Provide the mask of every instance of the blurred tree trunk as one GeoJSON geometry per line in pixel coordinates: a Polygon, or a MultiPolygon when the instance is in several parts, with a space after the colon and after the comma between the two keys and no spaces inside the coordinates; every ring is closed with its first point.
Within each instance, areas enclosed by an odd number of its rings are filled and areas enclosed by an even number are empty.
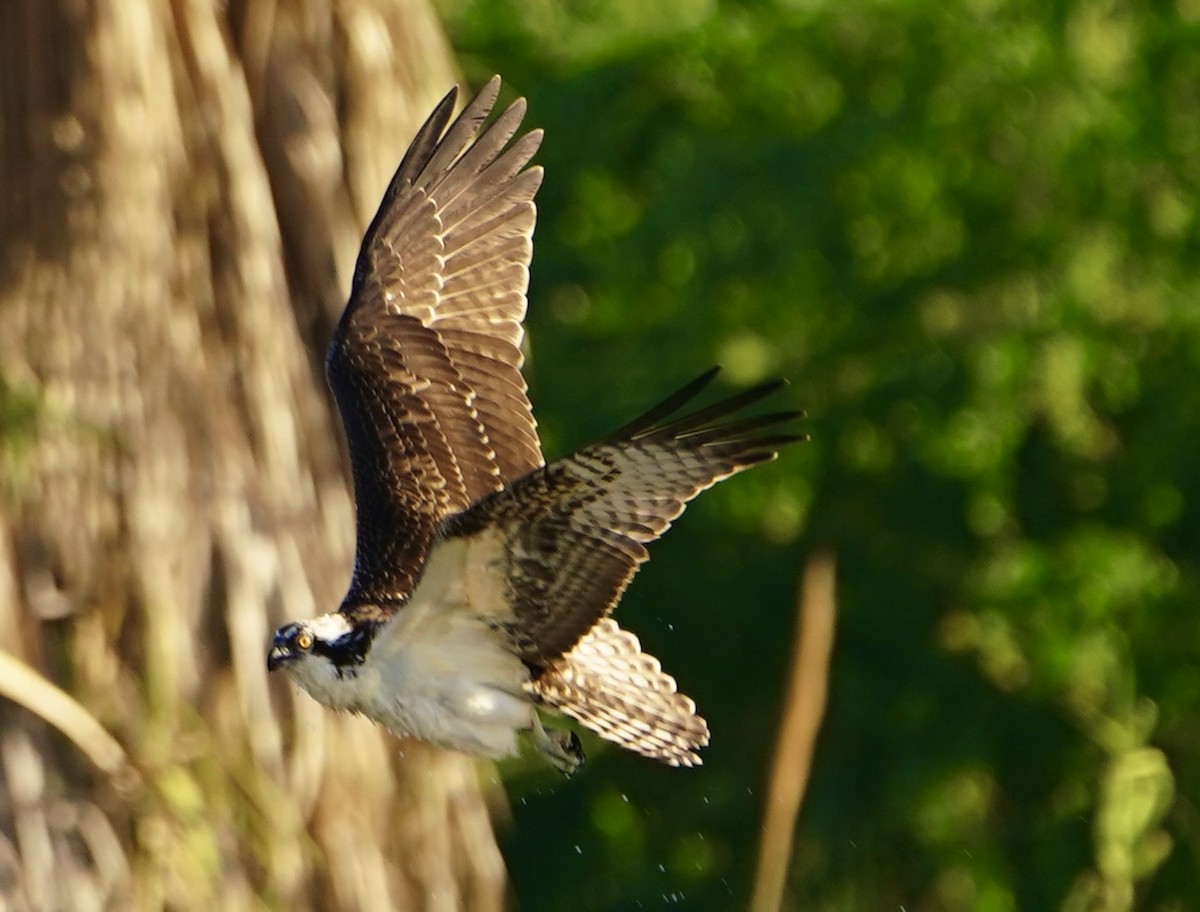
{"type": "Polygon", "coordinates": [[[322,353],[346,289],[360,233],[419,120],[454,79],[449,50],[424,0],[122,0],[6,0],[0,7],[0,652],[9,670],[0,707],[0,881],[8,909],[194,908],[499,909],[505,879],[474,765],[463,758],[389,739],[367,723],[329,713],[264,673],[265,645],[275,624],[337,605],[353,558],[353,518],[336,423],[323,387],[322,353]],[[58,698],[23,662],[83,704],[58,698]]]}

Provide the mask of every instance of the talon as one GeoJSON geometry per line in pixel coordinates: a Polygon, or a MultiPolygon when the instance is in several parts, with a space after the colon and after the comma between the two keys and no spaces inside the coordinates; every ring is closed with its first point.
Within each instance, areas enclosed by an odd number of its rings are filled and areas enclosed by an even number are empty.
{"type": "Polygon", "coordinates": [[[555,733],[563,736],[560,746],[565,756],[570,758],[570,768],[559,767],[565,776],[570,777],[581,768],[586,761],[586,756],[580,739],[576,733],[572,731],[555,733]]]}
{"type": "Polygon", "coordinates": [[[562,731],[554,729],[547,730],[543,725],[539,716],[535,713],[531,731],[532,739],[535,745],[564,776],[571,777],[582,766],[586,759],[578,734],[570,730],[562,731]]]}

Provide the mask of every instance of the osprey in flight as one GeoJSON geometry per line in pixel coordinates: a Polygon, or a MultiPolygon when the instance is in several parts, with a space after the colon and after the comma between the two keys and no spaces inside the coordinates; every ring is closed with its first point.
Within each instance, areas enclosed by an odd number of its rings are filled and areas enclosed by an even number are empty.
{"type": "Polygon", "coordinates": [[[349,300],[327,353],[327,374],[348,438],[357,510],[356,563],[348,593],[337,612],[280,627],[269,652],[268,669],[283,669],[314,698],[332,708],[362,713],[397,734],[492,758],[515,753],[521,731],[565,773],[584,760],[575,734],[542,728],[539,707],[566,713],[611,742],[671,765],[695,765],[709,737],[707,724],[658,663],[609,616],[648,550],[691,498],[717,481],[774,456],[774,447],[799,438],[776,430],[796,412],[732,417],[781,385],[773,382],[678,418],[677,413],[715,376],[712,370],[615,434],[548,465],[544,462],[522,374],[521,345],[540,167],[526,167],[542,140],[540,130],[515,136],[526,109],[521,99],[483,129],[500,89],[495,77],[448,127],[458,92],[448,93],[417,134],[388,188],[361,246],[349,300]]]}

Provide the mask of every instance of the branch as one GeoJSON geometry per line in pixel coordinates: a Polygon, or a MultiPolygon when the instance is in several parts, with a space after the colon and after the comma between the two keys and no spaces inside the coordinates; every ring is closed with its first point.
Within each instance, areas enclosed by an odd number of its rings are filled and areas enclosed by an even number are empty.
{"type": "Polygon", "coordinates": [[[24,707],[57,729],[77,746],[97,768],[109,775],[118,786],[122,787],[136,781],[136,775],[123,748],[92,714],[77,701],[28,665],[7,652],[0,651],[0,696],[24,707]]]}
{"type": "Polygon", "coordinates": [[[754,912],[777,912],[781,904],[792,847],[795,825],[810,773],[817,735],[827,702],[828,676],[833,643],[836,610],[835,595],[835,558],[831,552],[818,552],[806,564],[798,598],[798,625],[789,685],[769,784],[759,859],[750,909],[754,912]]]}

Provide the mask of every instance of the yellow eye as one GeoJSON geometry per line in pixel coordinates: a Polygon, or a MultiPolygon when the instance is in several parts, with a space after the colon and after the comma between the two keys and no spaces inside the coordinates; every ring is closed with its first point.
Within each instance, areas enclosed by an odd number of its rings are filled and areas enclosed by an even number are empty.
{"type": "Polygon", "coordinates": [[[313,643],[313,637],[311,633],[307,631],[301,631],[296,638],[296,644],[299,649],[306,651],[312,647],[313,643]]]}

